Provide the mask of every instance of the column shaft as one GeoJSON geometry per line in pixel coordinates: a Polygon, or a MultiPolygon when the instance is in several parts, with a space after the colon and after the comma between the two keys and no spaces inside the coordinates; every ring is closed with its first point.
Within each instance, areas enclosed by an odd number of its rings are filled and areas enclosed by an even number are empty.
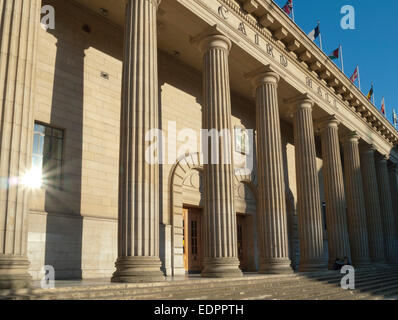
{"type": "Polygon", "coordinates": [[[384,244],[382,226],[380,207],[380,201],[377,181],[375,164],[374,151],[372,147],[365,146],[360,150],[361,162],[361,168],[363,181],[367,222],[370,255],[372,262],[381,263],[385,262],[384,244]]]}
{"type": "Polygon", "coordinates": [[[383,231],[384,245],[385,251],[385,255],[387,262],[392,263],[397,260],[397,255],[394,250],[395,233],[394,226],[394,218],[390,184],[387,165],[387,159],[383,157],[377,157],[376,164],[376,169],[380,200],[381,216],[383,231]]]}
{"type": "Polygon", "coordinates": [[[320,128],[322,144],[324,186],[326,202],[326,219],[328,239],[329,255],[329,268],[332,268],[337,257],[341,259],[345,257],[350,257],[350,245],[347,225],[345,191],[344,187],[340,148],[338,132],[338,127],[339,123],[336,119],[332,118],[326,120],[320,124],[320,128]]]}
{"type": "Polygon", "coordinates": [[[234,175],[231,134],[232,135],[230,91],[228,57],[232,45],[229,39],[221,35],[212,35],[201,40],[200,47],[203,57],[203,128],[221,135],[212,138],[208,137],[207,141],[208,153],[204,160],[205,207],[203,220],[204,240],[204,256],[202,276],[207,277],[225,277],[240,276],[239,261],[237,257],[237,224],[234,203],[234,175]]]}
{"type": "Polygon", "coordinates": [[[319,184],[316,160],[316,153],[314,132],[312,116],[312,101],[306,99],[299,102],[298,109],[295,113],[294,118],[294,132],[296,163],[297,195],[297,206],[299,221],[300,255],[300,260],[299,271],[312,271],[326,266],[323,260],[324,249],[323,246],[323,232],[321,206],[319,184]]]}
{"type": "Polygon", "coordinates": [[[0,157],[0,289],[9,288],[19,288],[28,286],[31,278],[28,273],[29,262],[27,258],[27,235],[28,231],[27,218],[29,208],[28,199],[28,189],[22,184],[22,179],[31,165],[33,126],[33,102],[34,66],[37,43],[37,32],[40,20],[40,1],[2,0],[0,6],[0,157]]]}
{"type": "Polygon", "coordinates": [[[119,198],[118,258],[116,264],[117,269],[112,278],[112,282],[137,282],[163,280],[163,275],[160,270],[159,247],[159,172],[158,163],[146,158],[146,151],[149,147],[151,142],[145,141],[145,136],[150,130],[158,128],[158,79],[157,56],[157,27],[156,14],[159,1],[151,0],[128,0],[126,7],[126,20],[123,71],[121,129],[120,152],[119,198]]]}
{"type": "Polygon", "coordinates": [[[289,256],[287,217],[282,148],[279,111],[278,107],[277,84],[280,77],[275,73],[269,72],[257,75],[254,79],[254,84],[256,88],[257,154],[259,192],[258,203],[259,239],[262,243],[260,247],[264,251],[260,255],[262,259],[259,264],[259,273],[281,273],[292,272],[291,263],[289,256]]]}
{"type": "Polygon", "coordinates": [[[394,220],[395,240],[395,250],[397,253],[398,249],[398,165],[396,164],[390,164],[389,169],[390,186],[391,190],[391,195],[393,204],[394,216],[394,220]]]}
{"type": "Polygon", "coordinates": [[[355,134],[347,136],[343,141],[344,163],[345,171],[345,175],[347,202],[347,215],[350,243],[352,262],[355,267],[369,264],[370,263],[368,234],[366,222],[366,213],[362,177],[358,141],[359,137],[355,134]]]}

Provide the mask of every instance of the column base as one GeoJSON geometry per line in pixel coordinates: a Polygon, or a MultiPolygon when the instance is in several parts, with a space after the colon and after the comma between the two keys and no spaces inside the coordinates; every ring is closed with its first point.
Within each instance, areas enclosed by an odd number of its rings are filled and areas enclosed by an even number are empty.
{"type": "Polygon", "coordinates": [[[31,284],[32,279],[28,271],[30,264],[27,257],[22,256],[4,255],[0,255],[0,290],[7,289],[17,290],[18,289],[29,288],[31,284]]]}
{"type": "Polygon", "coordinates": [[[287,258],[279,258],[274,259],[263,259],[260,263],[258,273],[263,274],[289,274],[294,272],[291,265],[291,260],[287,258]]]}
{"type": "Polygon", "coordinates": [[[163,273],[160,269],[161,265],[160,259],[155,257],[121,257],[117,259],[115,266],[116,266],[116,270],[111,278],[111,282],[124,283],[140,283],[153,282],[164,281],[165,277],[163,273]]]}
{"type": "Polygon", "coordinates": [[[201,273],[201,277],[216,278],[223,278],[242,277],[243,274],[239,267],[240,263],[237,258],[204,258],[203,263],[203,269],[201,273]]]}
{"type": "Polygon", "coordinates": [[[314,261],[302,262],[300,262],[298,270],[298,272],[314,272],[326,270],[328,269],[328,264],[322,261],[318,260],[314,261]]]}

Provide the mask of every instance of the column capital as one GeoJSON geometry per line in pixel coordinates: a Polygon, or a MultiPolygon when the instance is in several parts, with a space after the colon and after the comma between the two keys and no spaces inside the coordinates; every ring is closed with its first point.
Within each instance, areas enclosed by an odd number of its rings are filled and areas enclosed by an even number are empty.
{"type": "Polygon", "coordinates": [[[284,102],[289,105],[294,105],[294,108],[303,109],[307,109],[305,108],[312,109],[314,105],[314,102],[310,97],[308,93],[305,93],[298,96],[294,97],[290,99],[286,99],[284,102]]]}
{"type": "Polygon", "coordinates": [[[229,53],[232,47],[232,43],[230,39],[221,33],[216,25],[208,28],[198,35],[192,38],[191,39],[191,43],[197,45],[202,54],[205,54],[208,50],[216,48],[225,50],[229,53]]]}
{"type": "MultiPolygon", "coordinates": [[[[144,0],[146,1],[150,1],[157,7],[159,6],[162,0],[144,0]]],[[[133,0],[122,0],[122,2],[125,6],[131,1],[133,0]]]]}
{"type": "Polygon", "coordinates": [[[200,50],[203,54],[212,49],[223,49],[227,51],[228,52],[230,51],[232,47],[232,43],[228,38],[223,35],[219,34],[221,35],[211,35],[207,37],[202,39],[199,45],[200,50]]]}
{"type": "Polygon", "coordinates": [[[363,153],[372,153],[374,154],[377,150],[376,146],[373,144],[364,144],[360,146],[360,152],[363,153]]]}
{"type": "Polygon", "coordinates": [[[337,119],[338,118],[334,115],[331,115],[317,120],[316,123],[317,128],[321,130],[322,131],[328,128],[334,127],[338,127],[340,125],[341,121],[337,119]]]}
{"type": "Polygon", "coordinates": [[[278,84],[280,80],[280,76],[279,75],[270,65],[266,65],[259,68],[249,73],[245,74],[245,78],[251,80],[254,87],[256,88],[262,85],[267,84],[273,84],[277,85],[278,84]]]}
{"type": "Polygon", "coordinates": [[[358,144],[361,137],[360,137],[356,131],[353,131],[343,137],[341,140],[343,144],[350,143],[348,142],[353,142],[358,144]]]}
{"type": "Polygon", "coordinates": [[[376,155],[376,159],[374,159],[378,162],[387,162],[390,158],[390,156],[389,155],[377,153],[376,155]]]}

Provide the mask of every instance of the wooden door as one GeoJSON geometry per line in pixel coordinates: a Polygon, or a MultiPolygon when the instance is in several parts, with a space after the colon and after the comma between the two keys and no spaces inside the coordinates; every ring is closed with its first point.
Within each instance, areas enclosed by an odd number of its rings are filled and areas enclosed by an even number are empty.
{"type": "Polygon", "coordinates": [[[246,223],[245,216],[240,214],[237,214],[237,238],[238,252],[238,256],[240,263],[240,269],[242,270],[246,270],[247,268],[247,243],[246,238],[247,240],[246,229],[246,223]]]}
{"type": "Polygon", "coordinates": [[[201,210],[193,208],[183,208],[183,227],[184,261],[184,267],[187,272],[200,272],[202,267],[202,259],[201,226],[201,210]]]}

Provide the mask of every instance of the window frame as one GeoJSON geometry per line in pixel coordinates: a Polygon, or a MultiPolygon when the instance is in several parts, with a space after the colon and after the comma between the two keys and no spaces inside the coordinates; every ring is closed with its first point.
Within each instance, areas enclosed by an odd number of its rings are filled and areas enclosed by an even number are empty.
{"type": "MultiPolygon", "coordinates": [[[[48,128],[58,130],[62,132],[61,155],[60,154],[61,159],[56,161],[60,162],[59,177],[59,184],[57,185],[49,183],[45,183],[44,177],[46,173],[44,170],[44,145],[45,141],[43,141],[43,148],[41,158],[42,156],[42,185],[40,189],[45,189],[43,190],[51,189],[63,191],[64,189],[64,169],[65,157],[64,159],[65,152],[65,148],[66,132],[65,128],[53,125],[40,121],[35,120],[34,123],[33,133],[32,150],[32,166],[33,168],[34,144],[34,138],[36,134],[39,134],[34,127],[37,125],[45,127],[43,128],[48,128]]],[[[45,140],[46,135],[45,130],[43,136],[45,140]]],[[[51,138],[57,138],[52,135],[51,138]]],[[[47,179],[50,180],[52,179],[47,179]]]]}

